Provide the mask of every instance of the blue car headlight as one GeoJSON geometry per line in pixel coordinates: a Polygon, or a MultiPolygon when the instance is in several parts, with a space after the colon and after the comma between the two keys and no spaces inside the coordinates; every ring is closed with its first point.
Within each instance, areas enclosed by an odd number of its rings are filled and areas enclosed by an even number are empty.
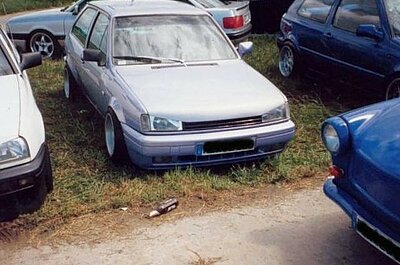
{"type": "Polygon", "coordinates": [[[150,131],[161,132],[178,131],[182,131],[183,129],[182,122],[176,120],[164,118],[148,115],[142,115],[141,118],[141,122],[142,130],[147,132],[150,131]]]}
{"type": "Polygon", "coordinates": [[[338,117],[334,117],[325,121],[322,127],[321,136],[324,144],[328,151],[334,155],[343,154],[348,150],[350,142],[350,136],[348,127],[346,123],[342,118],[338,117]]]}
{"type": "Polygon", "coordinates": [[[30,157],[29,149],[27,144],[25,140],[22,138],[17,138],[0,144],[0,169],[13,166],[24,163],[29,161],[30,157]]]}

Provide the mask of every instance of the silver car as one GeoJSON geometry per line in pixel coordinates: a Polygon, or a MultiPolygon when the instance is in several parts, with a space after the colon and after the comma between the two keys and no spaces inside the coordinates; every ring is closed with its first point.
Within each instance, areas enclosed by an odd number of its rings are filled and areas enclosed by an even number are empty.
{"type": "Polygon", "coordinates": [[[237,1],[215,0],[179,0],[181,1],[186,2],[204,10],[208,12],[212,15],[214,19],[222,28],[234,44],[237,44],[247,39],[251,32],[252,28],[251,19],[251,15],[248,1],[237,1]]]}
{"type": "Polygon", "coordinates": [[[155,0],[138,0],[133,1],[102,1],[89,3],[79,16],[66,40],[66,61],[64,85],[65,96],[70,99],[77,95],[79,85],[92,104],[105,118],[104,126],[105,142],[109,157],[115,161],[129,157],[132,162],[142,168],[152,169],[233,163],[262,159],[281,152],[294,135],[295,127],[290,118],[286,96],[268,80],[245,63],[239,56],[251,52],[252,42],[240,43],[237,51],[224,33],[207,12],[178,2],[155,0]]]}
{"type": "Polygon", "coordinates": [[[41,52],[44,59],[52,57],[57,57],[61,55],[63,50],[65,36],[70,30],[76,18],[76,16],[83,8],[89,0],[80,0],[65,8],[61,9],[54,9],[35,12],[24,15],[14,17],[8,20],[6,26],[7,32],[9,36],[14,42],[18,50],[22,52],[28,51],[37,52],[41,52]]]}

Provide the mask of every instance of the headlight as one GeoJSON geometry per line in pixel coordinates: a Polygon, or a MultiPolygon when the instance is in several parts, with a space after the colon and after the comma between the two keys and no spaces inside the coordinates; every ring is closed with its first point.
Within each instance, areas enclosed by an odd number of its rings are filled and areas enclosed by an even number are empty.
{"type": "Polygon", "coordinates": [[[10,141],[0,144],[0,168],[2,168],[14,166],[28,161],[30,156],[28,146],[26,142],[23,138],[17,138],[10,141]]]}
{"type": "Polygon", "coordinates": [[[178,121],[170,119],[152,116],[150,115],[142,115],[141,120],[142,131],[162,131],[166,132],[171,131],[181,131],[183,130],[182,123],[181,121],[178,121]]]}
{"type": "Polygon", "coordinates": [[[322,134],[323,140],[325,145],[329,152],[336,153],[339,151],[340,147],[340,140],[336,130],[335,129],[332,125],[328,124],[325,126],[324,126],[322,134]]]}
{"type": "Polygon", "coordinates": [[[263,115],[262,116],[262,122],[274,122],[276,121],[290,119],[290,114],[289,105],[287,101],[286,103],[274,109],[263,115]]]}
{"type": "Polygon", "coordinates": [[[335,155],[346,152],[348,150],[350,143],[350,137],[349,130],[346,123],[342,118],[338,117],[334,117],[325,121],[325,122],[322,126],[321,136],[324,144],[328,151],[335,155]]]}

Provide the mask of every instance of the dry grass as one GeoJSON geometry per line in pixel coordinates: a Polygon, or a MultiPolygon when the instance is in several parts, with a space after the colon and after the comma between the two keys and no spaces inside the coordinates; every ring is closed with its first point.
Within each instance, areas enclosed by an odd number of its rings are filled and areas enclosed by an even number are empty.
{"type": "MultiPolygon", "coordinates": [[[[330,160],[328,153],[323,148],[319,135],[320,124],[326,117],[349,107],[336,103],[331,105],[332,99],[326,91],[331,91],[331,86],[324,86],[302,80],[284,80],[280,78],[277,68],[277,50],[273,39],[267,38],[255,39],[255,50],[252,56],[247,59],[249,63],[273,82],[289,97],[292,113],[292,118],[297,127],[296,137],[289,145],[287,149],[279,158],[259,164],[211,169],[179,169],[158,173],[139,170],[131,165],[115,165],[108,160],[103,142],[102,119],[85,99],[72,103],[65,100],[62,95],[62,75],[63,63],[59,61],[46,61],[41,67],[34,69],[29,73],[38,105],[42,112],[44,118],[48,143],[50,147],[55,183],[55,190],[48,198],[43,208],[35,214],[22,217],[18,220],[19,226],[38,227],[44,231],[52,230],[60,225],[85,215],[116,211],[122,207],[128,207],[140,217],[140,209],[150,209],[158,201],[171,197],[190,198],[194,196],[209,197],[216,193],[225,194],[238,193],[244,190],[262,187],[266,183],[273,183],[313,177],[323,174],[330,160]]],[[[335,91],[333,95],[337,96],[339,92],[335,91]]]]}

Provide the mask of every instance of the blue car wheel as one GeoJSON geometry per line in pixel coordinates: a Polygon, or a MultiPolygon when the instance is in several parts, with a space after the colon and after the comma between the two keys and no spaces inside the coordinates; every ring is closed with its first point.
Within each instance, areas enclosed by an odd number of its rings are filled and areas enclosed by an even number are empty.
{"type": "Polygon", "coordinates": [[[400,97],[400,76],[396,76],[396,77],[391,79],[391,81],[389,81],[386,90],[386,100],[387,100],[400,97]]]}

